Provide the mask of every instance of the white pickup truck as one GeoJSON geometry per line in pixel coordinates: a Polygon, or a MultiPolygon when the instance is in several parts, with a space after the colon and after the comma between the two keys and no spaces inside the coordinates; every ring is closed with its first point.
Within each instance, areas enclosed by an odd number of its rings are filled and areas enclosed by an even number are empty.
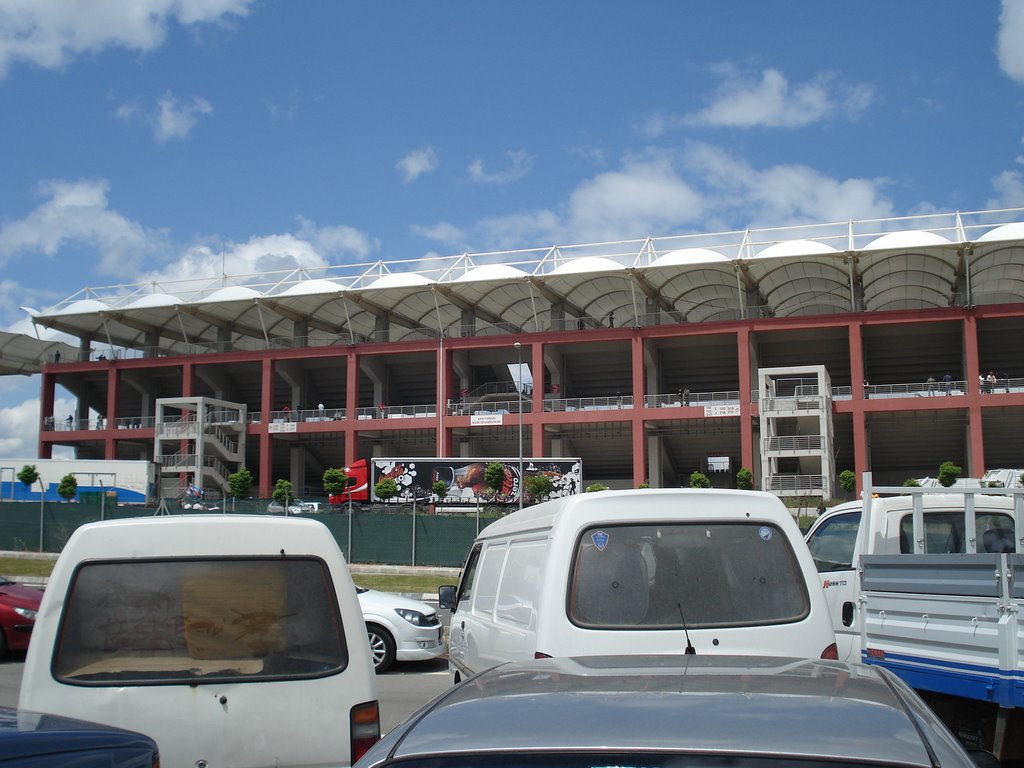
{"type": "Polygon", "coordinates": [[[806,537],[820,575],[836,631],[840,658],[886,666],[916,688],[967,746],[991,751],[1003,760],[1024,759],[1024,625],[1019,614],[1024,601],[1024,555],[1014,554],[1024,546],[1024,489],[872,487],[870,474],[864,476],[864,500],[840,505],[821,515],[806,537]]]}

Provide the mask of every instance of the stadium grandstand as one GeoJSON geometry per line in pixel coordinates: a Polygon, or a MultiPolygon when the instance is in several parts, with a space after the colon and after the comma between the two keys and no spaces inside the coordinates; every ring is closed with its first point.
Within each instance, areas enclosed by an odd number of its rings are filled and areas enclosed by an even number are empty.
{"type": "Polygon", "coordinates": [[[1024,466],[1024,209],[933,214],[458,255],[84,289],[32,317],[34,324],[77,338],[67,352],[42,364],[39,458],[49,458],[55,446],[72,447],[78,458],[154,460],[170,483],[188,475],[204,488],[224,490],[226,475],[245,465],[266,497],[277,479],[290,479],[299,494],[322,494],[322,471],[371,456],[582,457],[585,482],[618,487],[687,485],[692,471],[705,472],[715,485],[734,486],[737,469],[750,468],[758,488],[783,494],[835,496],[837,473],[871,471],[881,484],[934,474],[947,459],[977,478],[989,467],[1024,466]],[[57,386],[77,398],[77,412],[68,417],[53,412],[57,386]]]}

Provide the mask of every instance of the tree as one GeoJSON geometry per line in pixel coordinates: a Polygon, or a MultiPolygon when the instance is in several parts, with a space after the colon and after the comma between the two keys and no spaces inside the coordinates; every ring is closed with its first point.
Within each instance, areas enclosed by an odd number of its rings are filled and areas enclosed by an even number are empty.
{"type": "Polygon", "coordinates": [[[433,482],[431,486],[431,491],[438,499],[442,499],[447,496],[448,486],[443,480],[439,479],[433,482]]]}
{"type": "Polygon", "coordinates": [[[343,468],[327,468],[323,474],[323,486],[325,491],[329,496],[341,494],[346,490],[348,477],[343,468]]]}
{"type": "Polygon", "coordinates": [[[642,483],[638,485],[638,489],[648,489],[652,486],[647,482],[642,482],[642,483]]]}
{"type": "Polygon", "coordinates": [[[839,485],[842,490],[847,493],[853,493],[856,487],[856,474],[851,470],[848,469],[841,472],[838,478],[839,485]]]}
{"type": "Polygon", "coordinates": [[[504,488],[506,476],[506,472],[505,465],[501,462],[492,462],[487,465],[484,474],[484,484],[495,496],[504,488]]]}
{"type": "Polygon", "coordinates": [[[273,500],[277,502],[287,509],[291,500],[294,496],[293,484],[289,480],[279,479],[276,482],[272,495],[273,500]]]}
{"type": "Polygon", "coordinates": [[[21,482],[27,486],[30,486],[38,480],[40,476],[38,471],[36,465],[26,465],[18,472],[17,477],[21,482]]]}
{"type": "Polygon", "coordinates": [[[695,471],[689,477],[690,488],[711,488],[711,481],[703,472],[695,471]]]}
{"type": "Polygon", "coordinates": [[[386,501],[398,495],[399,491],[397,483],[394,478],[384,477],[377,482],[374,487],[375,496],[381,500],[386,501]]]}
{"type": "Polygon", "coordinates": [[[917,479],[913,478],[907,478],[902,485],[904,487],[920,487],[920,484],[917,479]]]}
{"type": "Polygon", "coordinates": [[[228,475],[228,481],[230,490],[233,497],[247,497],[250,493],[253,483],[253,478],[252,473],[248,469],[244,467],[237,472],[228,475]]]}
{"type": "Polygon", "coordinates": [[[736,488],[742,490],[753,490],[754,482],[753,472],[747,468],[741,468],[737,471],[736,478],[736,488]]]}
{"type": "Polygon", "coordinates": [[[542,473],[538,473],[530,476],[526,481],[526,489],[529,499],[535,502],[542,501],[547,498],[554,489],[553,483],[551,479],[548,475],[542,473]]]}
{"type": "Polygon", "coordinates": [[[70,500],[76,495],[78,487],[78,483],[74,475],[69,473],[62,477],[57,488],[57,493],[66,501],[70,500]]]}
{"type": "Polygon", "coordinates": [[[607,486],[601,483],[595,483],[586,487],[585,492],[589,493],[605,491],[609,489],[607,486]]]}
{"type": "Polygon", "coordinates": [[[944,487],[951,487],[962,474],[962,468],[950,461],[946,461],[941,464],[938,471],[938,481],[944,487]]]}

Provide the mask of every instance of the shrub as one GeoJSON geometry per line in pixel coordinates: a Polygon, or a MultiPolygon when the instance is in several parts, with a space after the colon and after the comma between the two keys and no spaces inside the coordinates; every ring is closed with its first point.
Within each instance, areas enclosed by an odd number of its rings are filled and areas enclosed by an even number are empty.
{"type": "Polygon", "coordinates": [[[539,473],[530,476],[526,481],[526,489],[529,499],[533,501],[542,501],[547,498],[554,489],[553,483],[551,479],[547,474],[539,473]]]}
{"type": "Polygon", "coordinates": [[[920,483],[914,478],[908,478],[902,483],[903,487],[920,487],[920,483]]]}
{"type": "Polygon", "coordinates": [[[753,472],[747,468],[741,468],[737,471],[736,478],[736,488],[742,490],[753,490],[754,484],[754,479],[753,472]]]}
{"type": "Polygon", "coordinates": [[[346,487],[347,481],[347,475],[343,468],[327,468],[323,474],[323,486],[325,491],[329,496],[343,493],[346,487]]]}
{"type": "Polygon", "coordinates": [[[57,492],[66,501],[71,499],[76,495],[78,487],[77,479],[70,473],[62,477],[58,485],[57,492]]]}
{"type": "Polygon", "coordinates": [[[703,473],[698,471],[691,473],[689,478],[690,488],[711,488],[711,480],[703,473]]]}
{"type": "Polygon", "coordinates": [[[399,490],[396,481],[392,478],[385,477],[380,479],[374,486],[374,492],[377,498],[383,501],[386,501],[398,495],[399,490]]]}
{"type": "Polygon", "coordinates": [[[842,490],[847,493],[851,493],[855,491],[856,485],[856,474],[851,470],[848,469],[841,472],[838,478],[839,485],[842,490]]]}
{"type": "Polygon", "coordinates": [[[237,472],[228,475],[228,481],[231,494],[236,498],[244,498],[249,496],[253,483],[253,477],[251,471],[244,467],[237,472]]]}
{"type": "Polygon", "coordinates": [[[484,484],[492,493],[496,494],[502,490],[504,486],[506,475],[505,465],[501,462],[492,462],[487,465],[484,474],[484,484]]]}
{"type": "Polygon", "coordinates": [[[27,486],[30,486],[38,480],[40,476],[38,471],[36,465],[26,465],[18,472],[17,477],[21,482],[27,486]]]}
{"type": "Polygon", "coordinates": [[[431,488],[432,493],[440,499],[447,496],[448,486],[443,480],[439,479],[432,483],[431,488]]]}
{"type": "Polygon", "coordinates": [[[608,490],[607,486],[601,483],[595,483],[586,487],[585,492],[590,493],[595,492],[599,492],[608,490]]]}
{"type": "Polygon", "coordinates": [[[291,500],[294,496],[293,484],[289,480],[279,479],[276,482],[272,495],[273,500],[277,502],[286,508],[291,500]]]}
{"type": "Polygon", "coordinates": [[[937,478],[940,484],[944,487],[948,487],[952,486],[962,473],[962,467],[954,464],[950,461],[946,461],[940,465],[937,478]]]}

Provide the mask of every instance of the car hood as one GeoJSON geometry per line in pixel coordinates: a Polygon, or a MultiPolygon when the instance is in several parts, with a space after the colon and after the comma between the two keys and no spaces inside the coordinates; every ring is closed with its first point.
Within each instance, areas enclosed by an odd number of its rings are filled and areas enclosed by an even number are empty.
{"type": "Polygon", "coordinates": [[[436,613],[434,608],[422,602],[391,593],[387,593],[369,589],[358,593],[360,604],[364,613],[390,613],[395,609],[408,609],[420,612],[428,616],[436,613]]]}
{"type": "Polygon", "coordinates": [[[43,594],[41,590],[14,583],[0,584],[0,601],[4,602],[10,605],[38,610],[43,594]]]}

